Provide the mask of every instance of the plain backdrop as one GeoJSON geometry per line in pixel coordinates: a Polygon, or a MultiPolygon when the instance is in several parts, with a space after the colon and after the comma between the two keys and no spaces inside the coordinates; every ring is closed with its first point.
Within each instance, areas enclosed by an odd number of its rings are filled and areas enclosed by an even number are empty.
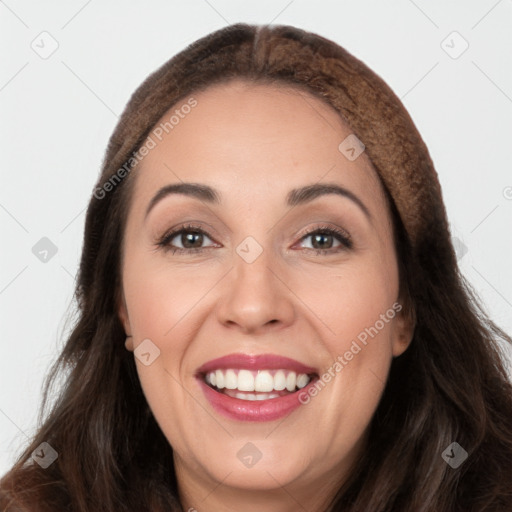
{"type": "Polygon", "coordinates": [[[0,475],[13,463],[16,454],[34,432],[40,403],[43,379],[64,342],[73,320],[64,323],[71,311],[74,281],[81,251],[85,211],[98,175],[108,139],[129,97],[146,76],[194,40],[234,22],[288,24],[312,31],[337,42],[376,71],[403,101],[428,146],[439,175],[461,269],[480,297],[491,318],[508,333],[512,334],[512,177],[510,153],[512,134],[512,0],[445,1],[410,0],[378,1],[291,0],[257,1],[214,0],[168,1],[75,0],[47,2],[0,0],[0,88],[1,152],[0,222],[2,243],[0,269],[1,348],[0,367],[0,475]],[[50,250],[42,262],[40,249],[50,250]]]}

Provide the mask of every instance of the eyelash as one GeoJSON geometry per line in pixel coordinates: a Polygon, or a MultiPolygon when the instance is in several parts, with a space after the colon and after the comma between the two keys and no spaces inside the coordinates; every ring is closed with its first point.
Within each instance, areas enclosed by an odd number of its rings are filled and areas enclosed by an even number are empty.
{"type": "MultiPolygon", "coordinates": [[[[204,235],[211,239],[207,232],[198,227],[191,224],[183,224],[174,230],[163,235],[157,242],[157,247],[162,249],[166,252],[191,254],[192,253],[200,253],[212,247],[188,248],[180,248],[170,246],[170,241],[178,235],[184,233],[191,233],[204,235]]],[[[301,236],[301,240],[310,236],[318,234],[323,234],[332,236],[338,239],[342,245],[341,247],[326,249],[317,249],[305,248],[310,251],[315,251],[316,255],[324,255],[337,253],[344,250],[352,249],[353,243],[349,234],[340,229],[327,226],[319,226],[301,236]]]]}

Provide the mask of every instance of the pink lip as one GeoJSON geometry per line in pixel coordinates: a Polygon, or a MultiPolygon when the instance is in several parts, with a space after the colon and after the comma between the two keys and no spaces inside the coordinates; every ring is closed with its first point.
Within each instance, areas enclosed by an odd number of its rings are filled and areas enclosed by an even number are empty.
{"type": "Polygon", "coordinates": [[[309,388],[315,383],[317,379],[313,379],[307,386],[296,392],[279,398],[257,401],[251,401],[234,398],[216,391],[205,383],[202,379],[198,377],[199,384],[205,396],[215,410],[227,417],[234,420],[259,422],[276,420],[289,414],[304,404],[300,402],[299,398],[302,394],[307,393],[309,388]]]}
{"type": "Polygon", "coordinates": [[[305,365],[295,360],[282,356],[271,354],[250,355],[242,354],[231,354],[226,356],[212,360],[202,365],[197,371],[198,374],[204,374],[219,369],[245,369],[249,370],[266,369],[284,369],[301,373],[311,374],[316,372],[316,369],[305,365]]]}
{"type": "Polygon", "coordinates": [[[204,375],[217,369],[230,369],[228,368],[253,370],[260,369],[282,369],[309,374],[315,373],[315,369],[286,357],[269,354],[257,355],[233,354],[210,361],[201,366],[197,372],[197,379],[206,398],[217,412],[231,419],[257,422],[277,420],[289,414],[302,405],[299,398],[303,393],[308,393],[308,389],[316,382],[317,378],[313,378],[308,385],[296,392],[277,398],[258,401],[243,400],[231,397],[215,390],[204,382],[204,375]]]}

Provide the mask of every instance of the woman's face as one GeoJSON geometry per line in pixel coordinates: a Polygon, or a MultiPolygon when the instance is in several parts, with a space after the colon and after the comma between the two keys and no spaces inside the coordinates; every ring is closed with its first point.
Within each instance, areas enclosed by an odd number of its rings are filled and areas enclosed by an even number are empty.
{"type": "Polygon", "coordinates": [[[203,504],[189,502],[199,510],[229,490],[231,497],[241,490],[272,491],[296,504],[338,486],[365,442],[364,435],[384,389],[391,359],[406,349],[412,335],[400,311],[397,262],[393,244],[391,222],[381,185],[365,154],[348,138],[351,132],[334,110],[318,99],[297,90],[235,81],[194,94],[194,108],[173,107],[147,141],[148,153],[133,172],[136,182],[126,224],[122,275],[124,300],[119,310],[127,335],[127,348],[134,351],[141,385],[155,418],[173,448],[178,478],[185,494],[207,497],[203,504]],[[167,186],[195,184],[174,194],[167,186]]]}

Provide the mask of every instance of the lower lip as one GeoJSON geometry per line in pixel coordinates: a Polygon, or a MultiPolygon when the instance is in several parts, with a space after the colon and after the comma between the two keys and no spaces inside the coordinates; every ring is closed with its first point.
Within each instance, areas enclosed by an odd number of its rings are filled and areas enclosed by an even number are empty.
{"type": "Polygon", "coordinates": [[[197,379],[207,399],[215,410],[221,414],[231,419],[242,421],[247,421],[260,422],[277,420],[288,415],[303,404],[299,401],[299,396],[304,392],[308,393],[308,388],[314,384],[314,379],[306,386],[297,392],[277,398],[257,401],[251,401],[234,398],[216,391],[205,383],[201,377],[197,379]]]}

